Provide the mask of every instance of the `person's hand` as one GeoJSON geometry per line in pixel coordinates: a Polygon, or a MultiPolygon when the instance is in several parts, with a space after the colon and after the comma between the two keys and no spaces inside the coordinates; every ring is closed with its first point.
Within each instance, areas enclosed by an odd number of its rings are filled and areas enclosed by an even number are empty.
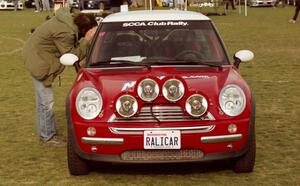
{"type": "Polygon", "coordinates": [[[84,37],[87,41],[91,41],[96,31],[97,27],[94,27],[92,28],[86,32],[85,37],[84,37]]]}

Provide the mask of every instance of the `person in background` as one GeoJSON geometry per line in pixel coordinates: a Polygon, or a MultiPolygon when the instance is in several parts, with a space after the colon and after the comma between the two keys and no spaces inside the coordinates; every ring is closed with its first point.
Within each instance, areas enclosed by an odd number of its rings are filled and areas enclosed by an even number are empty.
{"type": "Polygon", "coordinates": [[[110,1],[111,5],[111,10],[113,13],[120,12],[120,6],[122,5],[129,4],[128,0],[112,0],[110,1]]]}
{"type": "Polygon", "coordinates": [[[17,11],[18,9],[18,1],[20,0],[13,0],[14,7],[14,11],[17,11]]]}
{"type": "Polygon", "coordinates": [[[34,0],[35,4],[35,12],[40,12],[40,1],[38,0],[34,0]]]}
{"type": "Polygon", "coordinates": [[[43,10],[44,11],[50,11],[50,7],[49,0],[42,0],[43,10]]]}
{"type": "Polygon", "coordinates": [[[289,20],[289,23],[296,23],[297,18],[300,10],[300,0],[296,0],[295,11],[293,18],[289,20]]]}
{"type": "Polygon", "coordinates": [[[233,0],[227,0],[226,3],[226,10],[228,10],[229,3],[230,3],[233,10],[237,9],[235,7],[235,1],[233,0]]]}
{"type": "Polygon", "coordinates": [[[135,7],[140,7],[144,6],[144,1],[142,0],[132,0],[132,6],[135,7]]]}
{"type": "Polygon", "coordinates": [[[183,0],[175,0],[175,9],[178,10],[184,10],[185,8],[185,1],[183,0]]]}
{"type": "Polygon", "coordinates": [[[25,66],[25,68],[29,71],[32,78],[35,91],[36,103],[36,122],[37,132],[41,142],[59,145],[63,142],[56,137],[56,126],[53,108],[54,103],[54,99],[52,87],[52,84],[57,76],[64,71],[64,66],[59,61],[60,56],[66,53],[72,53],[78,56],[81,61],[85,57],[91,41],[95,33],[97,24],[93,15],[79,13],[75,15],[69,8],[61,8],[56,11],[56,15],[36,28],[26,41],[23,48],[22,54],[25,66]]]}
{"type": "Polygon", "coordinates": [[[84,9],[84,0],[79,0],[79,9],[82,10],[84,9]]]}
{"type": "Polygon", "coordinates": [[[274,7],[279,7],[277,6],[281,5],[281,7],[285,7],[286,2],[284,1],[286,0],[276,0],[276,4],[275,2],[274,7]]]}

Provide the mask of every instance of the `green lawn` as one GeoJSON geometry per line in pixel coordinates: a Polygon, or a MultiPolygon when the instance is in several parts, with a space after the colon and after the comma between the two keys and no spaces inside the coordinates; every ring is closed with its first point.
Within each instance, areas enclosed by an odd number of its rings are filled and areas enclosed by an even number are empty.
{"type": "MultiPolygon", "coordinates": [[[[294,7],[284,8],[248,8],[248,18],[229,9],[228,16],[217,16],[211,17],[215,23],[228,48],[231,56],[240,49],[251,49],[255,54],[255,59],[249,63],[240,65],[240,71],[251,87],[256,96],[257,104],[257,116],[256,120],[257,136],[257,159],[254,172],[249,174],[237,174],[226,168],[226,163],[220,162],[196,164],[158,165],[107,165],[96,168],[89,176],[74,177],[69,175],[67,167],[66,148],[49,146],[40,144],[36,136],[33,86],[29,74],[24,68],[21,58],[21,48],[28,35],[30,28],[35,27],[45,18],[46,13],[35,13],[31,10],[17,11],[0,11],[0,142],[0,185],[155,185],[265,185],[300,185],[300,74],[300,17],[297,24],[288,24],[288,19],[292,17],[294,12],[294,7]]],[[[54,84],[55,97],[56,101],[55,110],[59,135],[66,139],[66,122],[64,106],[66,95],[72,83],[75,73],[72,68],[68,68],[62,75],[62,86],[59,88],[57,80],[54,84]]]]}

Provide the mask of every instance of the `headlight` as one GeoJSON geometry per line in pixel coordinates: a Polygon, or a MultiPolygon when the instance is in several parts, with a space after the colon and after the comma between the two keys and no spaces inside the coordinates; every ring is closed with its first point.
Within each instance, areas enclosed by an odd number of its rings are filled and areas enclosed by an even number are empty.
{"type": "Polygon", "coordinates": [[[138,105],[137,100],[132,96],[127,94],[119,97],[117,101],[115,106],[118,113],[122,116],[127,118],[132,116],[136,113],[138,109],[138,105]]]}
{"type": "Polygon", "coordinates": [[[172,102],[174,102],[180,100],[183,96],[185,91],[184,86],[182,82],[176,79],[168,79],[164,84],[162,89],[163,95],[166,99],[172,102]]]}
{"type": "Polygon", "coordinates": [[[76,101],[76,109],[78,113],[82,118],[87,119],[93,119],[98,116],[102,108],[103,103],[102,98],[100,94],[96,89],[88,87],[89,88],[83,88],[79,93],[77,96],[76,101]]]}
{"type": "Polygon", "coordinates": [[[236,116],[240,114],[244,111],[246,104],[246,99],[245,95],[243,91],[239,86],[231,84],[232,85],[228,85],[223,88],[219,96],[219,102],[220,106],[224,113],[230,116],[236,116]]]}
{"type": "Polygon", "coordinates": [[[198,94],[192,94],[187,100],[185,106],[186,110],[191,116],[195,117],[199,117],[203,115],[207,110],[208,106],[208,103],[206,99],[202,95],[198,94]]]}
{"type": "Polygon", "coordinates": [[[145,79],[139,83],[137,90],[139,97],[144,101],[150,102],[157,98],[159,94],[159,88],[158,84],[153,80],[148,78],[146,79],[145,79]]]}

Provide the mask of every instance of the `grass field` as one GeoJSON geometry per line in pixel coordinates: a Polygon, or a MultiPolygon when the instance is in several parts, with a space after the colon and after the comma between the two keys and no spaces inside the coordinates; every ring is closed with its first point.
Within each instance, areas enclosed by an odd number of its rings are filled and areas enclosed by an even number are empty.
{"type": "MultiPolygon", "coordinates": [[[[35,134],[35,120],[33,86],[29,75],[24,68],[21,58],[21,48],[28,35],[30,28],[35,27],[45,18],[46,13],[34,14],[33,10],[15,11],[0,11],[0,149],[0,185],[150,185],[267,185],[300,185],[300,74],[300,17],[298,23],[290,25],[287,21],[294,13],[294,7],[284,8],[248,8],[248,18],[230,10],[227,16],[219,16],[211,17],[216,25],[227,46],[231,57],[238,49],[250,49],[257,55],[252,62],[240,65],[240,70],[255,94],[257,102],[257,116],[256,120],[257,136],[257,158],[254,172],[249,174],[236,174],[226,167],[226,162],[167,165],[107,165],[96,168],[89,176],[74,177],[69,175],[67,167],[66,148],[49,146],[40,144],[35,134]]],[[[75,73],[72,68],[68,68],[62,75],[62,86],[58,87],[58,82],[54,82],[54,87],[56,103],[55,110],[59,135],[66,139],[66,122],[64,104],[66,95],[72,83],[75,73]]]]}

